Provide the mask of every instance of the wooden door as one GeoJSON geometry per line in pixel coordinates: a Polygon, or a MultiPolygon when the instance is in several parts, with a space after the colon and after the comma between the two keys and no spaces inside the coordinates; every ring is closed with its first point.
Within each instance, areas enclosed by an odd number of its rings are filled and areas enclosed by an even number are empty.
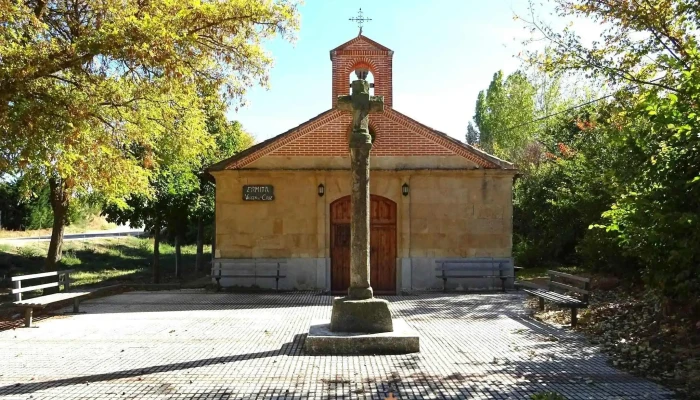
{"type": "MultiPolygon", "coordinates": [[[[396,204],[391,200],[372,194],[370,208],[370,283],[375,292],[382,293],[396,293],[396,204]]],[[[336,293],[345,293],[349,287],[350,243],[350,219],[351,215],[350,196],[337,200],[331,205],[331,290],[336,293]]]]}
{"type": "Polygon", "coordinates": [[[348,288],[350,284],[350,224],[342,223],[338,224],[333,224],[331,230],[331,240],[332,244],[331,251],[331,270],[332,291],[339,292],[348,288]]]}
{"type": "Polygon", "coordinates": [[[396,293],[396,274],[395,270],[396,260],[396,232],[395,225],[373,225],[371,228],[370,245],[370,283],[376,293],[396,293]]]}

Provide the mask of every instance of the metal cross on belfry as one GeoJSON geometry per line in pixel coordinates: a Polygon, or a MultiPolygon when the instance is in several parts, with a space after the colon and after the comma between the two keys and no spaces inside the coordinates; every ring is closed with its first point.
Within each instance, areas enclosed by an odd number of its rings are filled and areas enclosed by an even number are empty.
{"type": "Polygon", "coordinates": [[[358,17],[349,18],[350,21],[353,21],[358,23],[359,30],[359,34],[357,35],[361,35],[364,22],[371,21],[373,20],[370,18],[363,18],[363,13],[361,9],[361,7],[358,12],[358,17]]]}

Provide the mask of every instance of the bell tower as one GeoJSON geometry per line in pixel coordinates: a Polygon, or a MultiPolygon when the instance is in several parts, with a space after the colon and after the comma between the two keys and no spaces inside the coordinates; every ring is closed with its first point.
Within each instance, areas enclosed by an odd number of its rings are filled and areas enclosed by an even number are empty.
{"type": "Polygon", "coordinates": [[[374,95],[384,96],[384,106],[393,108],[392,73],[392,67],[393,51],[382,45],[360,34],[358,36],[330,51],[330,58],[332,62],[332,106],[337,107],[338,96],[350,94],[350,81],[356,76],[366,75],[370,72],[374,80],[374,95]]]}

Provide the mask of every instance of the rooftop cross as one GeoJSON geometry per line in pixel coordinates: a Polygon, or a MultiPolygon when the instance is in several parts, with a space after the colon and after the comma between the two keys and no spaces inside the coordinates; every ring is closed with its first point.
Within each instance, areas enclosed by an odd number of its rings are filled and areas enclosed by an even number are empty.
{"type": "Polygon", "coordinates": [[[358,12],[358,17],[349,18],[350,21],[353,21],[358,23],[359,31],[359,35],[361,35],[364,22],[370,21],[373,19],[369,18],[365,18],[364,19],[363,14],[361,7],[358,12]]]}

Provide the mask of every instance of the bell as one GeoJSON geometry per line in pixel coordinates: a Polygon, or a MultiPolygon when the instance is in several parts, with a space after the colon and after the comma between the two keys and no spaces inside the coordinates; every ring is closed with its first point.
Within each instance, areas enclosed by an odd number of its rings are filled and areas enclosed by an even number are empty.
{"type": "Polygon", "coordinates": [[[358,69],[354,71],[358,79],[362,80],[366,80],[369,71],[366,69],[358,69]]]}

